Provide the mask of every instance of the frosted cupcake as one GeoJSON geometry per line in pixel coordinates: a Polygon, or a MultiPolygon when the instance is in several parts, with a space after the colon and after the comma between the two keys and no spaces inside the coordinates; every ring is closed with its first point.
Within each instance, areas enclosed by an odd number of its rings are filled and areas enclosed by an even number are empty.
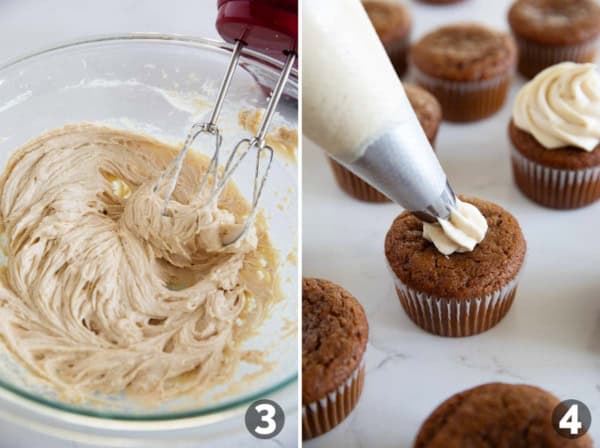
{"type": "Polygon", "coordinates": [[[512,163],[514,178],[518,187],[527,197],[544,206],[560,209],[572,209],[590,204],[600,199],[600,76],[594,64],[580,64],[565,62],[551,67],[543,71],[521,89],[516,99],[509,128],[510,138],[513,144],[512,163]]]}
{"type": "Polygon", "coordinates": [[[393,276],[397,293],[404,310],[413,322],[425,330],[436,335],[454,337],[475,335],[491,328],[503,319],[509,310],[515,297],[519,274],[523,265],[526,251],[526,243],[518,222],[511,214],[498,205],[480,199],[461,197],[448,220],[440,220],[436,224],[424,223],[407,211],[396,218],[387,234],[385,242],[385,255],[393,276]]]}

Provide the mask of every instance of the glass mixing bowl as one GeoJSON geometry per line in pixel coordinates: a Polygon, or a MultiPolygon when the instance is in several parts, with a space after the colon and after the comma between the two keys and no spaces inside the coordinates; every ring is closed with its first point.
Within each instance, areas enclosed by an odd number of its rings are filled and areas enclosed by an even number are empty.
{"type": "MultiPolygon", "coordinates": [[[[230,57],[231,47],[226,44],[202,39],[148,34],[96,38],[67,44],[24,57],[0,67],[0,164],[3,169],[12,152],[27,141],[50,129],[77,122],[95,122],[146,133],[172,143],[181,142],[194,121],[203,117],[210,108],[230,57]]],[[[294,255],[298,245],[297,188],[297,166],[295,162],[276,155],[260,204],[268,219],[272,243],[279,251],[281,280],[285,299],[277,304],[253,337],[244,343],[245,348],[265,350],[274,369],[252,381],[244,381],[245,375],[252,372],[252,365],[241,364],[232,382],[239,386],[235,392],[225,393],[225,386],[215,388],[200,400],[183,397],[152,407],[131,401],[124,395],[108,397],[111,402],[73,404],[62,401],[51,389],[35,378],[0,343],[0,411],[14,418],[21,416],[29,423],[36,422],[45,429],[62,426],[75,433],[94,427],[101,431],[124,430],[140,432],[197,427],[218,421],[243,410],[255,399],[276,394],[287,409],[295,409],[297,402],[297,268],[294,255]]],[[[279,73],[281,63],[256,53],[245,52],[233,80],[219,123],[224,138],[223,149],[231,148],[239,139],[250,135],[238,123],[238,111],[264,107],[269,90],[279,73]]],[[[297,76],[294,71],[288,84],[273,124],[297,128],[297,76]]],[[[248,200],[252,196],[253,163],[244,163],[236,174],[235,182],[248,200]]]]}

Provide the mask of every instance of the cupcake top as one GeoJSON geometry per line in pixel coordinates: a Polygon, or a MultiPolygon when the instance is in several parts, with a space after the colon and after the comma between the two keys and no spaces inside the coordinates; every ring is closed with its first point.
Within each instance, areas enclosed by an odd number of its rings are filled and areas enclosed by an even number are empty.
{"type": "Polygon", "coordinates": [[[545,69],[523,87],[517,96],[513,110],[513,121],[516,127],[532,135],[545,149],[553,149],[571,146],[590,152],[594,150],[600,142],[600,76],[594,64],[581,64],[565,62],[545,69]]]}
{"type": "Polygon", "coordinates": [[[477,24],[457,24],[440,28],[424,36],[411,48],[411,59],[416,68],[427,75],[451,81],[477,81],[491,79],[504,74],[513,67],[516,61],[516,46],[511,36],[506,33],[496,31],[477,24]]]}
{"type": "Polygon", "coordinates": [[[410,31],[412,22],[410,14],[407,8],[403,5],[398,3],[394,3],[384,0],[363,0],[363,5],[380,39],[385,43],[398,38],[404,38],[410,31]]]}
{"type": "Polygon", "coordinates": [[[413,84],[403,83],[404,88],[407,95],[408,99],[416,114],[419,122],[423,128],[430,142],[433,142],[437,133],[442,116],[441,106],[436,98],[426,90],[413,84]]]}
{"type": "Polygon", "coordinates": [[[311,278],[303,278],[302,302],[302,403],[307,404],[323,398],[329,393],[334,391],[345,382],[359,366],[366,348],[368,337],[368,324],[362,306],[351,294],[341,287],[326,280],[311,278]]]}
{"type": "Polygon", "coordinates": [[[508,17],[511,28],[519,36],[544,45],[561,45],[578,44],[595,38],[600,32],[600,7],[596,0],[518,0],[510,8],[508,17]]]}
{"type": "Polygon", "coordinates": [[[438,250],[433,243],[424,238],[422,222],[409,212],[404,212],[396,218],[387,234],[385,242],[385,252],[388,263],[395,274],[406,285],[421,292],[443,298],[464,299],[483,296],[498,290],[514,279],[520,270],[525,257],[526,243],[519,224],[513,216],[501,207],[493,203],[473,198],[461,197],[460,199],[475,206],[485,218],[488,228],[484,238],[472,251],[463,253],[457,252],[447,256],[438,250]]]}
{"type": "Polygon", "coordinates": [[[565,439],[553,429],[552,420],[553,409],[559,404],[559,399],[542,389],[534,386],[492,383],[479,386],[454,395],[438,406],[423,424],[416,438],[414,448],[433,448],[494,446],[562,448],[592,448],[592,440],[588,435],[575,439],[565,439]]]}

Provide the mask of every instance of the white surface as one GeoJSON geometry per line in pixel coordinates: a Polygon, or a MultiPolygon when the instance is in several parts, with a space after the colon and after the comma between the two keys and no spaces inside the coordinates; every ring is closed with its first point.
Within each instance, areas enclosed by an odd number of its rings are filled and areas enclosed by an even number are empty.
{"type": "MultiPolygon", "coordinates": [[[[357,407],[348,419],[331,432],[305,445],[309,447],[410,447],[421,423],[438,404],[456,392],[485,382],[496,381],[537,384],[564,399],[575,398],[587,403],[596,419],[592,422],[591,435],[600,444],[600,312],[598,267],[600,262],[600,240],[597,223],[600,219],[600,203],[581,210],[564,212],[545,209],[532,203],[519,193],[511,178],[507,130],[513,98],[524,79],[516,77],[509,100],[500,113],[479,123],[463,125],[443,123],[437,142],[438,154],[456,191],[481,197],[502,204],[518,218],[528,242],[528,257],[515,303],[505,319],[495,328],[481,335],[460,339],[446,339],[427,334],[410,321],[401,307],[386,269],[383,248],[384,237],[393,219],[400,211],[399,206],[365,204],[348,197],[337,188],[324,157],[314,146],[304,143],[303,255],[305,276],[323,277],[343,285],[359,299],[367,312],[370,328],[365,388],[357,407]]],[[[476,20],[504,28],[509,1],[469,0],[460,5],[437,7],[410,2],[415,21],[414,38],[442,23],[462,20],[476,20]]]]}
{"type": "MultiPolygon", "coordinates": [[[[144,0],[104,0],[100,2],[95,0],[6,0],[0,3],[0,28],[3,37],[0,41],[0,62],[58,43],[91,35],[130,32],[161,32],[219,38],[213,26],[216,14],[216,0],[144,0]]],[[[220,431],[226,434],[219,444],[210,443],[211,447],[297,446],[297,415],[288,415],[283,432],[274,441],[260,441],[247,434],[242,419],[235,419],[220,426],[220,431]]],[[[63,442],[38,434],[0,420],[0,448],[60,448],[64,447],[77,448],[90,445],[63,442]]],[[[169,443],[168,447],[187,448],[203,446],[202,442],[194,443],[169,443]]]]}

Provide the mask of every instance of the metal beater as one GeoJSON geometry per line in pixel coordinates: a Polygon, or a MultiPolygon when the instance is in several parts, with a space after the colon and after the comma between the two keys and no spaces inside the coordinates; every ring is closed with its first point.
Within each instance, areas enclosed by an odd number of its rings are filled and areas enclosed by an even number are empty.
{"type": "Polygon", "coordinates": [[[277,2],[266,0],[218,0],[219,14],[217,21],[217,29],[224,39],[234,44],[232,55],[212,109],[207,121],[195,123],[191,128],[179,153],[155,183],[154,191],[164,190],[165,194],[162,209],[163,216],[167,213],[168,205],[176,186],[187,152],[195,140],[204,133],[214,139],[214,151],[206,171],[201,179],[198,194],[205,199],[204,204],[209,204],[218,199],[236,169],[249,153],[255,153],[255,168],[251,209],[240,232],[223,245],[232,245],[245,235],[252,224],[257,211],[260,198],[271,167],[274,151],[266,142],[266,135],[292,69],[297,60],[297,0],[288,0],[277,2]],[[234,147],[220,173],[219,167],[222,138],[217,122],[226,96],[244,48],[252,48],[284,60],[284,66],[269,98],[257,132],[254,137],[240,140],[234,147]]]}

